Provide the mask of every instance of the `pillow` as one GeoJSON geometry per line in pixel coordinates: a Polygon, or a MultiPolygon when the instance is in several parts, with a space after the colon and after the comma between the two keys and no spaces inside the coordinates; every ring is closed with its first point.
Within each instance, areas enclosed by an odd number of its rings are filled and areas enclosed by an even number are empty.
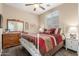
{"type": "Polygon", "coordinates": [[[46,29],[44,29],[44,32],[48,30],[46,29]]]}
{"type": "Polygon", "coordinates": [[[41,34],[45,34],[45,30],[46,31],[48,30],[46,29],[45,28],[43,32],[40,31],[39,33],[41,34]]]}
{"type": "Polygon", "coordinates": [[[48,30],[51,31],[51,34],[55,34],[55,32],[56,28],[52,28],[48,30]]]}
{"type": "Polygon", "coordinates": [[[60,34],[61,32],[61,28],[56,28],[55,33],[56,34],[60,34]]]}
{"type": "Polygon", "coordinates": [[[44,34],[46,30],[45,28],[43,31],[39,31],[40,34],[44,34]]]}
{"type": "Polygon", "coordinates": [[[44,34],[46,32],[39,32],[40,34],[44,34]]]}
{"type": "Polygon", "coordinates": [[[47,30],[46,32],[45,30],[45,34],[51,34],[51,31],[47,30]]]}
{"type": "Polygon", "coordinates": [[[28,34],[28,32],[21,31],[23,32],[21,33],[28,34]]]}

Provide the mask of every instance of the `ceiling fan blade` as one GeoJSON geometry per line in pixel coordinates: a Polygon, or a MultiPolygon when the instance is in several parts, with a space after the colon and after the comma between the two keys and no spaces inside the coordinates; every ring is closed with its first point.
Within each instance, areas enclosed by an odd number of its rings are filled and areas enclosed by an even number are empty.
{"type": "Polygon", "coordinates": [[[48,8],[50,5],[51,4],[47,4],[48,8]]]}
{"type": "Polygon", "coordinates": [[[42,3],[37,3],[40,4],[44,4],[42,3]]]}
{"type": "Polygon", "coordinates": [[[42,9],[45,10],[45,8],[41,6],[38,6],[42,9]]]}
{"type": "Polygon", "coordinates": [[[34,11],[36,11],[36,8],[34,8],[34,11]]]}
{"type": "Polygon", "coordinates": [[[25,6],[28,6],[33,5],[35,4],[25,4],[25,6]]]}

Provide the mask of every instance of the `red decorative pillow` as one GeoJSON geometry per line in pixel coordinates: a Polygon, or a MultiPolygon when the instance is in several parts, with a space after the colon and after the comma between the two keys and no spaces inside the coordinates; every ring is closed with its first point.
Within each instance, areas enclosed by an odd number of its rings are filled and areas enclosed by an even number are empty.
{"type": "Polygon", "coordinates": [[[51,34],[51,31],[47,30],[46,32],[45,30],[45,34],[51,34]]]}
{"type": "Polygon", "coordinates": [[[56,28],[52,28],[48,30],[51,31],[51,34],[55,34],[55,32],[56,28]]]}
{"type": "Polygon", "coordinates": [[[40,34],[44,34],[46,32],[39,32],[40,34]]]}
{"type": "Polygon", "coordinates": [[[28,32],[24,32],[24,31],[21,33],[28,34],[28,32]]]}
{"type": "Polygon", "coordinates": [[[61,28],[56,28],[55,33],[56,34],[60,34],[61,32],[61,28]]]}
{"type": "Polygon", "coordinates": [[[38,32],[41,34],[47,34],[45,32],[48,30],[46,29],[45,28],[43,32],[38,32]]]}
{"type": "Polygon", "coordinates": [[[48,30],[46,29],[44,29],[44,32],[48,30]]]}

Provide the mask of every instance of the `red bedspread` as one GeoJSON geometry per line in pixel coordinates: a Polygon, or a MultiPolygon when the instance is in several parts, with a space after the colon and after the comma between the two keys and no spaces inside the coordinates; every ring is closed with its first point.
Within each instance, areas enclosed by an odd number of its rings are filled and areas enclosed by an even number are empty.
{"type": "Polygon", "coordinates": [[[56,46],[61,42],[62,42],[62,36],[58,34],[57,35],[53,35],[43,34],[39,34],[39,38],[38,38],[37,34],[30,33],[28,34],[22,34],[22,36],[25,40],[26,39],[36,45],[37,48],[38,44],[38,43],[37,43],[39,39],[39,46],[40,53],[44,54],[43,55],[47,52],[54,48],[56,46]]]}

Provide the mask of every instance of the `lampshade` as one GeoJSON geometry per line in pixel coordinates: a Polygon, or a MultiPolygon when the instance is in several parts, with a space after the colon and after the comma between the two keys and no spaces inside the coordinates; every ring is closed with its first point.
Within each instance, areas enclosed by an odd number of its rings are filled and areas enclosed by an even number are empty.
{"type": "Polygon", "coordinates": [[[40,32],[44,32],[44,26],[42,24],[39,29],[40,32]]]}
{"type": "Polygon", "coordinates": [[[42,27],[38,30],[41,32],[45,31],[44,30],[42,27]]]}
{"type": "Polygon", "coordinates": [[[76,26],[73,26],[69,27],[69,28],[68,32],[71,33],[78,33],[78,30],[76,26]]]}

